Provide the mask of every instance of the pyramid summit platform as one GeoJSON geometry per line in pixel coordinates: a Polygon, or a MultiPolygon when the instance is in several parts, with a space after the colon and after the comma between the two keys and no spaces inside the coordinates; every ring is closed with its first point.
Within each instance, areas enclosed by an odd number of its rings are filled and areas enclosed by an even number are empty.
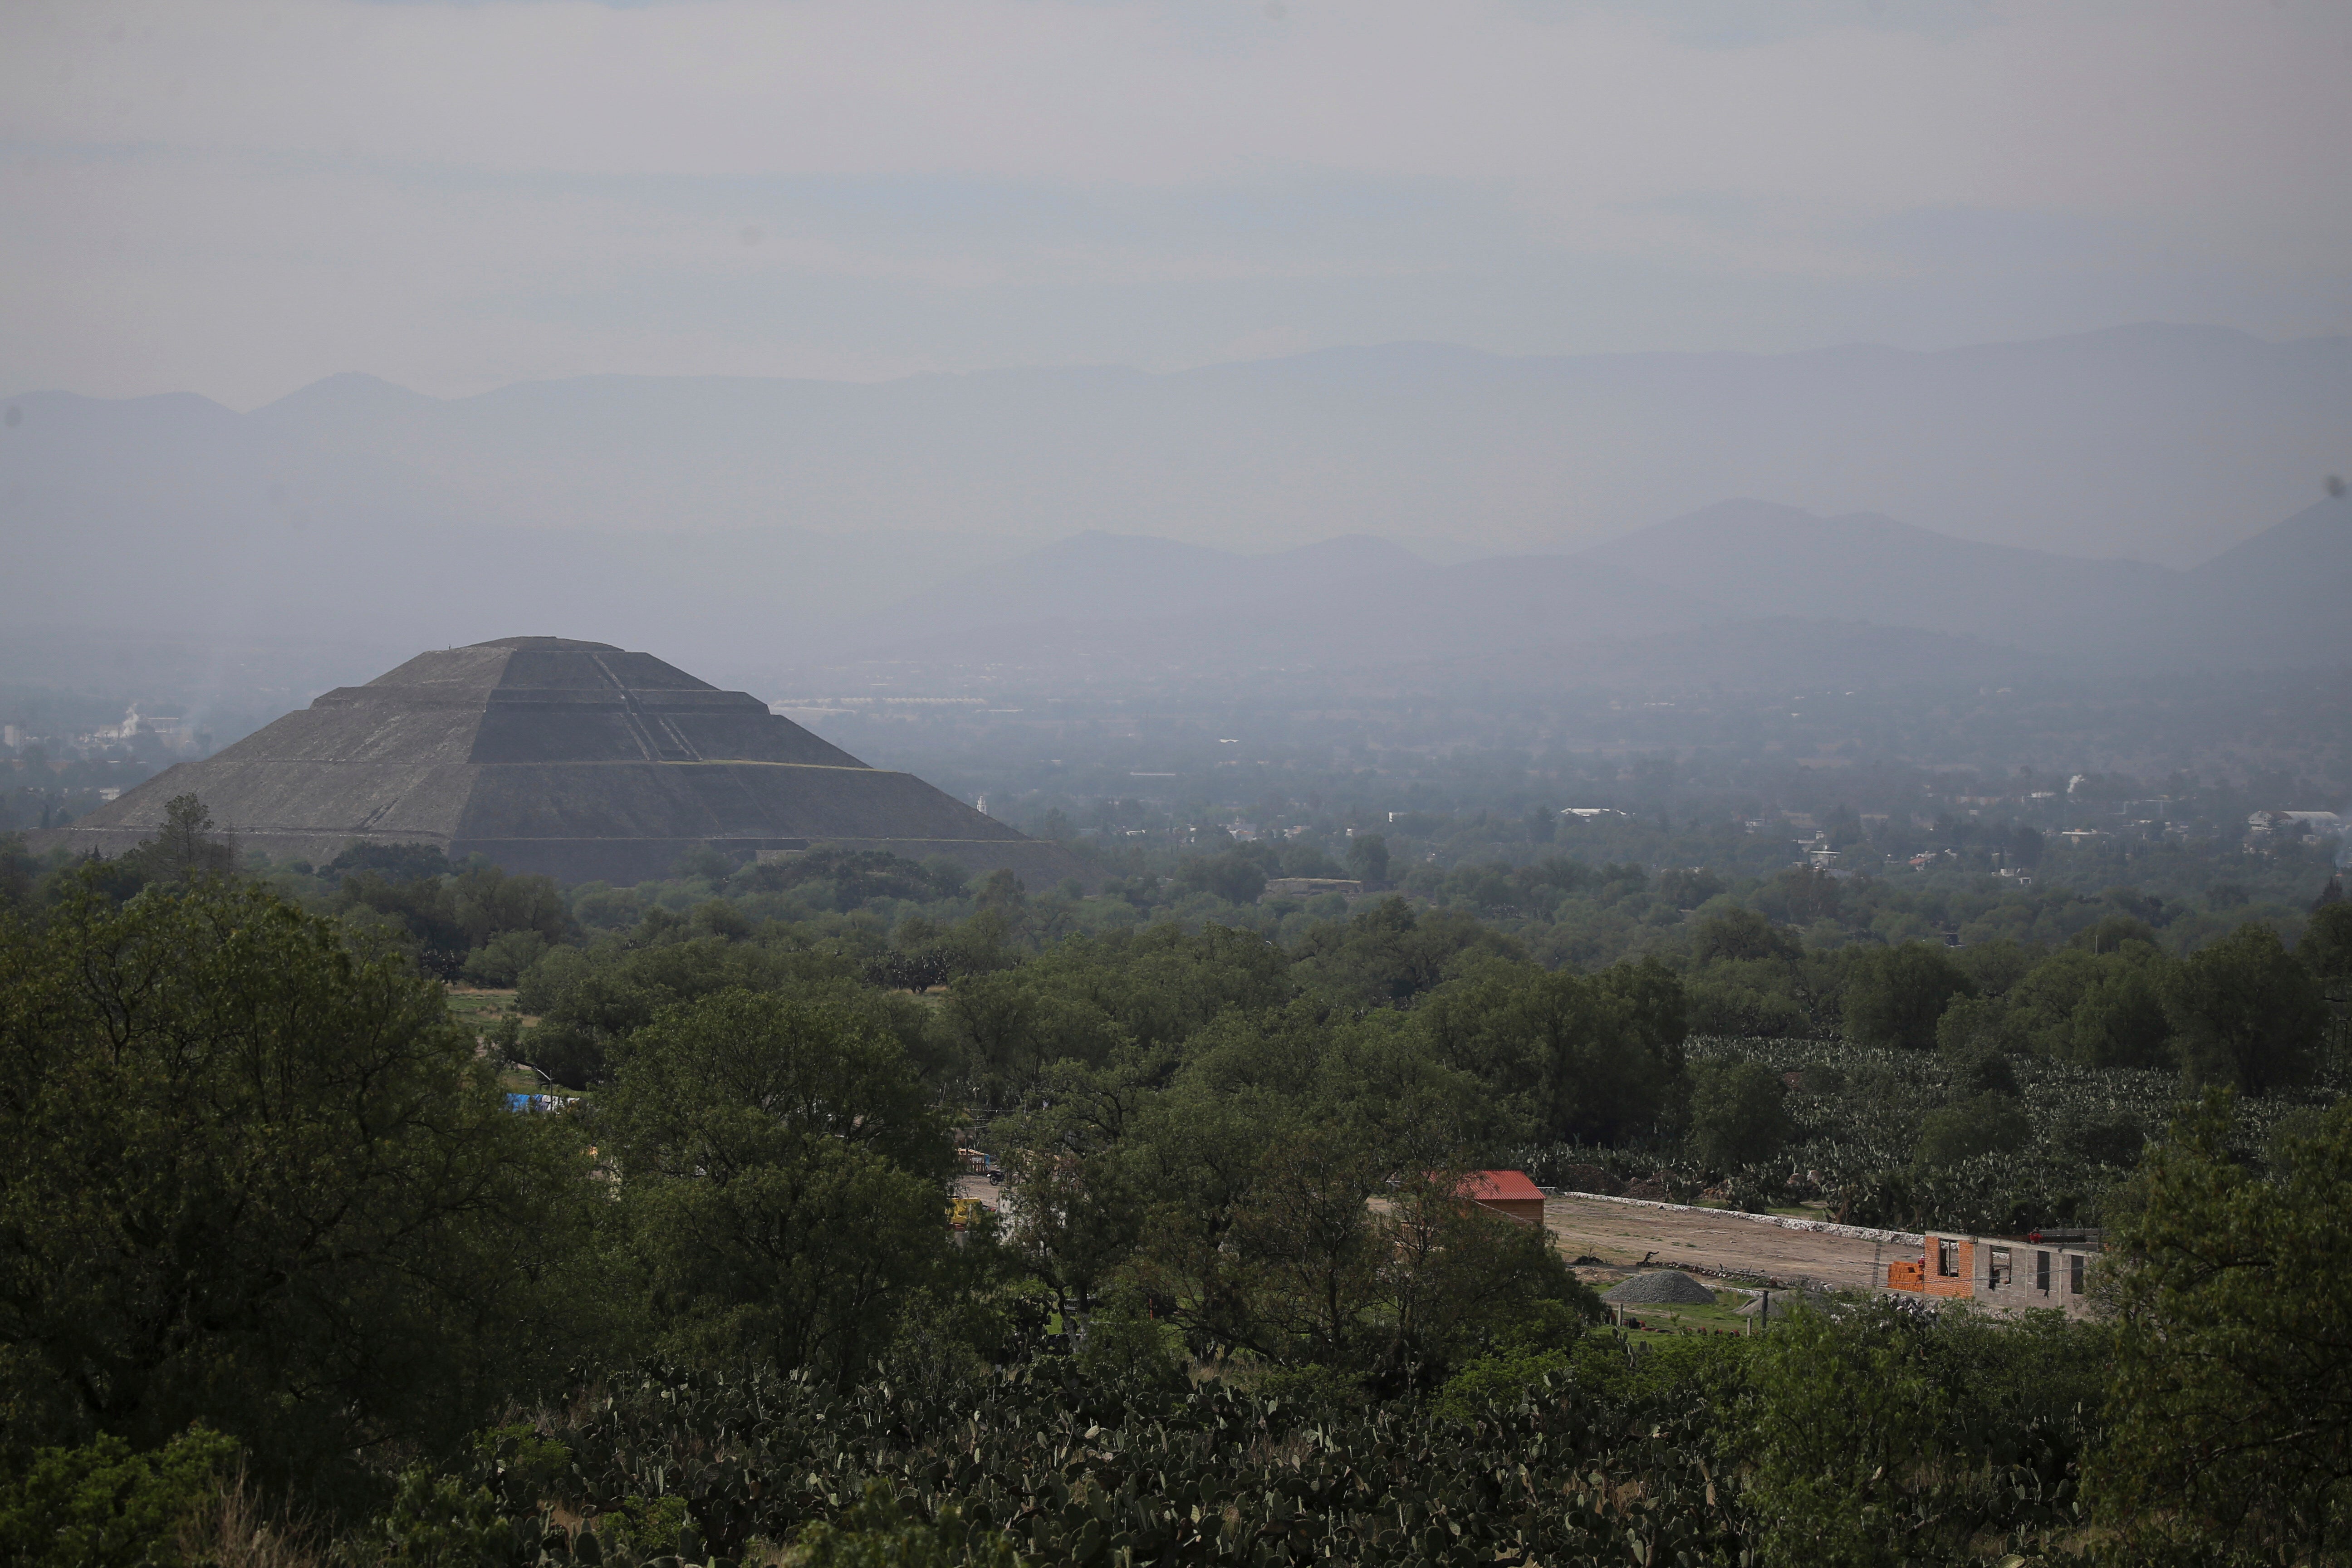
{"type": "Polygon", "coordinates": [[[335,689],[204,761],[182,763],[67,826],[31,836],[32,845],[119,854],[156,833],[170,798],[194,793],[241,846],[280,858],[330,859],[355,841],[432,844],[456,859],[479,853],[509,870],[544,873],[563,881],[633,882],[667,876],[686,852],[705,846],[744,856],[826,846],[956,859],[975,874],[1007,868],[1039,890],[1086,868],[1059,846],[1030,839],[909,774],[875,769],[738,691],[722,691],[649,655],[595,642],[525,636],[422,654],[363,686],[335,689]]]}

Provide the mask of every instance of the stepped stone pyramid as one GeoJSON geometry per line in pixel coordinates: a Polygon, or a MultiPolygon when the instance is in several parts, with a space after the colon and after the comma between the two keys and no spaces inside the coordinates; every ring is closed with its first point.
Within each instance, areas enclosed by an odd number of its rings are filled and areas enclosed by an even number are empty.
{"type": "Polygon", "coordinates": [[[241,846],[280,858],[330,859],[355,841],[435,844],[456,859],[478,853],[511,870],[542,872],[564,881],[632,882],[667,875],[682,855],[701,845],[744,855],[827,846],[955,859],[975,873],[1010,868],[1037,890],[1087,871],[1073,855],[1003,826],[910,774],[876,770],[740,692],[722,691],[653,657],[600,643],[542,637],[509,638],[420,655],[363,686],[335,689],[205,761],[182,763],[66,827],[34,836],[34,844],[117,854],[154,835],[170,798],[193,792],[241,846]]]}

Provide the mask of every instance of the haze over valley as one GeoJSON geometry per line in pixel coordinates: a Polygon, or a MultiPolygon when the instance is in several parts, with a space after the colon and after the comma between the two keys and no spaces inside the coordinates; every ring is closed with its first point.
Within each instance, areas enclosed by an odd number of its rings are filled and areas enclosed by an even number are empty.
{"type": "Polygon", "coordinates": [[[2323,0],[15,0],[0,7],[0,1560],[81,1568],[1462,1568],[2352,1564],[2352,6],[2323,0]]]}
{"type": "Polygon", "coordinates": [[[1343,664],[1501,656],[1759,617],[1847,620],[1971,638],[2089,668],[2306,665],[2342,658],[2340,596],[2352,575],[2338,510],[2315,506],[2338,431],[2352,424],[2352,342],[2267,343],[2225,331],[2143,327],[1977,351],[1515,359],[1425,346],[1335,352],[1173,374],[1053,370],[853,384],[615,378],[526,384],[461,400],[430,399],[358,374],[330,379],[246,415],[191,395],[115,401],[28,392],[0,437],[0,514],[16,545],[0,606],[13,624],[223,637],[453,642],[556,622],[747,669],[908,642],[928,658],[1033,659],[1115,625],[1129,655],[1343,664]]]}

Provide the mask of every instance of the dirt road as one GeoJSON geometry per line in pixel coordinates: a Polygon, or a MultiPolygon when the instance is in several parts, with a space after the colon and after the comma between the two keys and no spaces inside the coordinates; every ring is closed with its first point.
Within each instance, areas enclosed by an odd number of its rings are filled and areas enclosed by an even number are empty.
{"type": "Polygon", "coordinates": [[[1919,1258],[1918,1246],[1790,1229],[1726,1214],[1652,1208],[1574,1196],[1547,1198],[1545,1215],[1556,1245],[1565,1257],[1594,1256],[1608,1267],[1585,1270],[1592,1277],[1615,1277],[1650,1255],[1653,1264],[1704,1268],[1765,1279],[1783,1285],[1808,1284],[1839,1290],[1884,1289],[1888,1262],[1919,1258]]]}

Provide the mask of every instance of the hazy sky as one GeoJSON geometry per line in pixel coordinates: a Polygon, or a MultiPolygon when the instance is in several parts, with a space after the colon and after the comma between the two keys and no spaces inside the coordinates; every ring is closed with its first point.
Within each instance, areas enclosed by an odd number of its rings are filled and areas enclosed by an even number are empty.
{"type": "Polygon", "coordinates": [[[591,372],[880,377],[929,370],[1083,362],[1172,367],[1341,343],[1433,338],[1517,353],[1659,348],[1787,349],[1863,340],[1927,348],[2159,319],[2226,324],[2275,338],[2352,331],[2352,6],[2342,0],[1612,5],[1529,0],[1043,0],[408,4],[270,0],[155,5],[5,0],[0,43],[0,392],[54,386],[112,395],[188,389],[247,407],[330,373],[362,369],[436,394],[591,372]]]}

